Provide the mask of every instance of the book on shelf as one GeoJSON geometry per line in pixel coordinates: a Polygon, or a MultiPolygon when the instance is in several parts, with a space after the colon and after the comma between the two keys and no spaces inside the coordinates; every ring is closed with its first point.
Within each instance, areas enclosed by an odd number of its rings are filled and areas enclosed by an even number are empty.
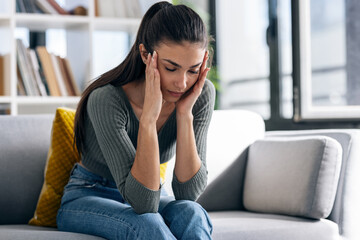
{"type": "Polygon", "coordinates": [[[43,12],[48,14],[59,15],[60,13],[46,0],[36,0],[36,4],[43,12]]]}
{"type": "Polygon", "coordinates": [[[45,46],[37,46],[35,50],[27,48],[20,39],[17,39],[17,73],[18,79],[17,84],[18,94],[28,96],[79,96],[80,94],[74,78],[70,64],[67,58],[62,58],[52,53],[48,52],[45,46]]]}
{"type": "Polygon", "coordinates": [[[81,93],[76,82],[69,60],[66,58],[61,58],[61,62],[63,66],[65,73],[67,81],[68,81],[71,88],[71,96],[80,96],[81,94],[81,93]]]}
{"type": "Polygon", "coordinates": [[[50,53],[50,56],[52,64],[56,78],[56,80],[58,84],[61,96],[67,96],[67,90],[65,85],[65,81],[62,74],[58,60],[56,55],[52,53],[50,53]]]}
{"type": "Polygon", "coordinates": [[[78,88],[72,72],[72,69],[69,61],[67,58],[63,58],[56,55],[47,51],[46,47],[42,46],[37,46],[36,50],[39,60],[39,69],[42,69],[47,84],[46,84],[49,90],[49,95],[54,96],[80,96],[80,92],[78,88]]]}
{"type": "Polygon", "coordinates": [[[95,0],[95,15],[101,17],[107,17],[128,18],[139,18],[143,16],[142,8],[140,4],[139,0],[95,0]]]}
{"type": "Polygon", "coordinates": [[[61,94],[57,81],[54,69],[52,65],[52,62],[50,54],[47,50],[45,46],[37,46],[36,48],[36,52],[38,56],[40,61],[41,69],[43,70],[46,81],[48,86],[49,92],[51,96],[61,96],[61,94]]]}
{"type": "Polygon", "coordinates": [[[126,4],[126,0],[117,0],[119,1],[113,0],[114,7],[113,5],[115,12],[115,17],[120,18],[126,18],[128,17],[127,12],[126,4]]]}
{"type": "Polygon", "coordinates": [[[10,108],[8,104],[0,104],[0,115],[10,115],[11,113],[11,112],[10,108]]]}
{"type": "Polygon", "coordinates": [[[44,81],[41,74],[40,73],[41,70],[40,69],[38,59],[35,50],[31,49],[28,49],[29,54],[30,56],[32,69],[34,73],[36,83],[39,89],[40,95],[43,96],[47,96],[48,94],[48,93],[45,86],[44,81]]]}
{"type": "Polygon", "coordinates": [[[140,18],[142,17],[142,13],[141,6],[139,0],[124,0],[127,12],[127,16],[130,18],[140,18]]]}
{"type": "Polygon", "coordinates": [[[69,78],[71,78],[70,73],[69,75],[67,71],[68,67],[67,64],[65,62],[65,58],[63,58],[59,56],[57,56],[57,59],[61,73],[62,77],[63,78],[66,90],[68,96],[78,96],[79,94],[76,90],[77,87],[73,87],[77,85],[73,81],[69,78]]]}
{"type": "Polygon", "coordinates": [[[26,93],[22,78],[20,72],[19,68],[17,66],[17,87],[18,95],[21,96],[26,96],[26,93]]]}
{"type": "Polygon", "coordinates": [[[20,39],[16,39],[16,46],[17,63],[25,90],[26,94],[30,96],[40,96],[40,92],[38,89],[35,78],[33,68],[32,70],[32,65],[29,54],[27,49],[23,43],[20,39]]]}
{"type": "Polygon", "coordinates": [[[16,12],[21,13],[43,13],[43,11],[37,6],[36,1],[37,0],[16,0],[16,12]]]}
{"type": "Polygon", "coordinates": [[[98,5],[99,7],[98,0],[94,0],[94,15],[95,17],[99,17],[99,10],[98,5]]]}
{"type": "Polygon", "coordinates": [[[81,5],[77,6],[72,9],[66,9],[59,4],[57,0],[16,0],[16,12],[19,13],[39,13],[43,14],[64,15],[87,15],[87,9],[81,5]]]}
{"type": "Polygon", "coordinates": [[[6,95],[5,94],[5,66],[3,65],[5,65],[4,61],[5,62],[4,56],[0,56],[0,96],[6,95]]]}
{"type": "Polygon", "coordinates": [[[99,0],[94,3],[98,5],[97,6],[99,16],[104,17],[115,17],[114,1],[112,0],[99,0]]]}
{"type": "Polygon", "coordinates": [[[0,96],[10,96],[10,54],[6,54],[4,55],[0,55],[0,96]]]}
{"type": "Polygon", "coordinates": [[[25,6],[23,0],[16,0],[16,12],[21,13],[25,13],[26,11],[25,6]]]}
{"type": "Polygon", "coordinates": [[[55,0],[47,0],[47,1],[58,13],[62,15],[66,15],[69,14],[66,10],[59,5],[55,0]]]}

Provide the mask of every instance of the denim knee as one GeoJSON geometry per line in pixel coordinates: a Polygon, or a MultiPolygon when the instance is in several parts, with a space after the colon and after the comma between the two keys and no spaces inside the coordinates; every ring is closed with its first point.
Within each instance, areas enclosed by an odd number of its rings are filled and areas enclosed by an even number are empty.
{"type": "Polygon", "coordinates": [[[210,218],[205,209],[203,209],[201,205],[193,201],[185,200],[178,200],[169,203],[162,211],[161,214],[165,220],[170,229],[173,233],[178,239],[211,239],[211,235],[213,227],[210,218]]]}
{"type": "Polygon", "coordinates": [[[162,217],[159,213],[145,213],[147,214],[136,215],[138,216],[132,218],[128,218],[129,223],[130,223],[137,232],[139,235],[139,239],[176,239],[173,235],[162,217]]]}

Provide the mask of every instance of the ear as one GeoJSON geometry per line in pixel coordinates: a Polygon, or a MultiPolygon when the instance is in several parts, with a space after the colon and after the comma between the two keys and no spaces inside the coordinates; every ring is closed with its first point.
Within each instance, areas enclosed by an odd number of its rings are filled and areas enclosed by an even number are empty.
{"type": "Polygon", "coordinates": [[[139,50],[142,60],[144,63],[145,65],[148,56],[148,52],[145,47],[144,44],[141,43],[139,46],[139,50]]]}

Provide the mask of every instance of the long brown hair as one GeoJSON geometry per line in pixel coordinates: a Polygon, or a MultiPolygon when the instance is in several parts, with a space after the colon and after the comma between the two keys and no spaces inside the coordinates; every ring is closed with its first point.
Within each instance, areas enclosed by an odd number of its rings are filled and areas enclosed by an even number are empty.
{"type": "Polygon", "coordinates": [[[115,86],[121,86],[132,81],[144,78],[146,65],[143,63],[139,49],[139,44],[143,43],[147,52],[152,53],[155,47],[162,41],[169,41],[179,43],[186,41],[193,43],[200,43],[205,49],[208,44],[208,38],[205,25],[198,14],[188,7],[184,5],[173,5],[166,1],[155,3],[151,6],[142,19],[140,26],[138,30],[135,42],[125,60],[116,67],[101,75],[84,90],[76,111],[74,127],[74,139],[79,155],[84,151],[84,141],[85,133],[84,124],[86,113],[86,107],[89,96],[92,91],[107,84],[111,84],[115,86]]]}

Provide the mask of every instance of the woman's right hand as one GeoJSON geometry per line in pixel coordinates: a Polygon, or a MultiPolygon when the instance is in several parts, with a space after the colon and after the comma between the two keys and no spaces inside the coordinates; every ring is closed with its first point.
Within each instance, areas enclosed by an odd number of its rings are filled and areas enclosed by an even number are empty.
{"type": "Polygon", "coordinates": [[[160,83],[160,76],[159,72],[157,68],[157,54],[154,50],[153,56],[149,53],[146,61],[145,80],[145,92],[144,103],[142,112],[141,119],[152,122],[156,122],[160,114],[162,106],[162,101],[163,101],[160,83]]]}

